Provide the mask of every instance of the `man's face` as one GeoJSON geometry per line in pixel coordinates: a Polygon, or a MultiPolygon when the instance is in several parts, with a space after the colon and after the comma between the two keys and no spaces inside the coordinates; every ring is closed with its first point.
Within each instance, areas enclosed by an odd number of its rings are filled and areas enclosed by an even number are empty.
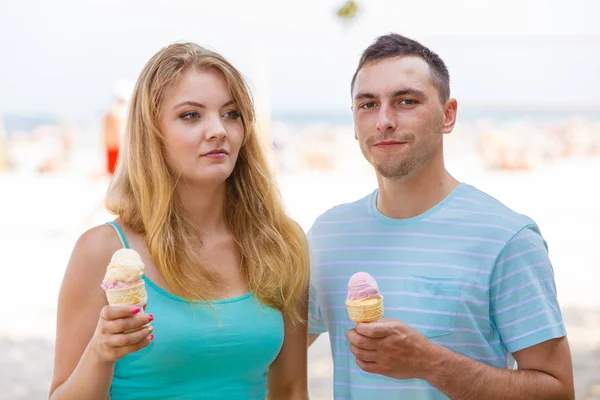
{"type": "Polygon", "coordinates": [[[379,60],[367,64],[358,72],[353,89],[353,103],[352,107],[356,138],[359,142],[362,153],[380,176],[391,179],[400,179],[425,166],[436,157],[442,157],[442,133],[449,133],[452,127],[446,132],[445,117],[445,106],[441,103],[438,92],[432,81],[429,65],[421,57],[405,56],[379,60]]]}

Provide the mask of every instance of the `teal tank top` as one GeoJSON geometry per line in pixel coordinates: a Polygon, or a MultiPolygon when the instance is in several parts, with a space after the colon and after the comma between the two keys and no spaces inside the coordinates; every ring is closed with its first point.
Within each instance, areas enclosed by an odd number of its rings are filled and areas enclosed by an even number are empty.
{"type": "MultiPolygon", "coordinates": [[[[155,338],[149,346],[127,356],[116,362],[110,392],[110,400],[142,399],[146,400],[159,399],[253,400],[258,399],[264,400],[267,395],[267,373],[270,365],[280,352],[284,337],[284,327],[281,312],[260,303],[251,292],[238,297],[212,301],[213,309],[204,303],[198,302],[191,303],[160,288],[144,276],[148,298],[145,312],[154,315],[155,338]]],[[[129,248],[126,238],[118,224],[111,221],[125,248],[129,248]]]]}

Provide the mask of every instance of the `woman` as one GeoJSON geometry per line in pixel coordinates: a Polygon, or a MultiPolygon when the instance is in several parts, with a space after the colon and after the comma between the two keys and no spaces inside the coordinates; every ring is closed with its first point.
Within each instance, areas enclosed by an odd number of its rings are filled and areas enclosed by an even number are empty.
{"type": "Polygon", "coordinates": [[[119,217],[111,225],[98,226],[83,234],[74,248],[59,295],[55,364],[50,399],[263,399],[267,396],[274,399],[306,399],[306,364],[308,252],[303,232],[285,213],[254,127],[254,111],[249,92],[239,72],[218,54],[190,43],[173,44],[154,55],[141,73],[132,98],[125,145],[106,199],[109,210],[119,217]],[[136,307],[108,306],[100,285],[112,254],[123,246],[136,250],[144,260],[148,303],[144,312],[136,307]]]}

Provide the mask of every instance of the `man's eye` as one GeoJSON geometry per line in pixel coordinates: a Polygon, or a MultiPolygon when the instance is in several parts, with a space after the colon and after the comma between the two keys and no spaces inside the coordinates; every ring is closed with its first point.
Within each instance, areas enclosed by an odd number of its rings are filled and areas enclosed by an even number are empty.
{"type": "Polygon", "coordinates": [[[406,100],[402,100],[400,103],[404,105],[413,105],[418,103],[414,100],[408,99],[404,99],[406,100]]]}

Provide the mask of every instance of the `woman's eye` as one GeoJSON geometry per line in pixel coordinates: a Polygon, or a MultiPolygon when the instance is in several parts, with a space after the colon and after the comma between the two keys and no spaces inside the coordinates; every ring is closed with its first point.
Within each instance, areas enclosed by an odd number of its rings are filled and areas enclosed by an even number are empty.
{"type": "Polygon", "coordinates": [[[224,117],[230,119],[237,119],[241,117],[241,113],[239,111],[235,110],[231,111],[230,111],[224,114],[224,117]]]}
{"type": "Polygon", "coordinates": [[[196,112],[188,112],[181,115],[181,118],[189,120],[195,119],[199,118],[199,114],[196,112]]]}

